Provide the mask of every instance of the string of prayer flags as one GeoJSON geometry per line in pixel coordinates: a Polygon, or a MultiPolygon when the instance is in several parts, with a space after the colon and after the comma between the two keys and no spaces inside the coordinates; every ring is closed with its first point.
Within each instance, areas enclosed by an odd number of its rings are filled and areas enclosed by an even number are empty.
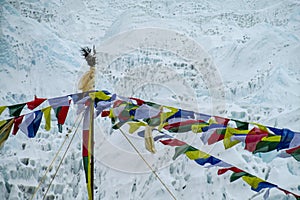
{"type": "Polygon", "coordinates": [[[245,144],[245,149],[253,153],[261,153],[275,150],[279,151],[280,150],[294,147],[300,143],[300,134],[286,129],[280,129],[267,127],[257,123],[253,123],[243,122],[238,120],[204,114],[161,105],[135,98],[127,98],[118,96],[114,101],[108,102],[98,102],[99,106],[97,113],[97,117],[101,113],[101,117],[110,117],[113,124],[113,129],[117,129],[121,127],[125,124],[129,124],[130,128],[130,133],[132,133],[139,129],[139,127],[144,126],[144,123],[159,130],[166,130],[171,133],[182,133],[191,131],[195,133],[200,133],[200,137],[203,142],[210,145],[223,140],[224,149],[230,148],[241,142],[245,144]],[[292,146],[292,141],[294,146],[292,146]]]}
{"type": "Polygon", "coordinates": [[[219,167],[217,175],[221,175],[229,171],[233,172],[230,178],[230,183],[241,178],[246,183],[250,186],[253,191],[259,192],[263,189],[267,189],[263,199],[267,199],[269,195],[269,189],[276,188],[282,191],[286,194],[290,194],[297,198],[295,199],[300,199],[300,196],[296,194],[289,191],[283,189],[272,183],[266,181],[260,178],[238,168],[219,159],[202,151],[201,151],[194,147],[180,140],[173,138],[163,140],[159,140],[162,144],[171,146],[175,146],[175,153],[173,157],[174,161],[179,155],[185,154],[190,160],[194,160],[198,164],[205,167],[219,167]]]}
{"type": "Polygon", "coordinates": [[[227,171],[231,171],[233,172],[230,177],[230,182],[234,182],[234,181],[239,179],[242,178],[244,182],[251,186],[251,189],[257,192],[259,192],[263,189],[267,189],[264,196],[263,195],[264,199],[268,199],[269,195],[269,191],[271,188],[275,188],[279,190],[284,192],[287,196],[288,194],[292,195],[298,200],[300,199],[300,196],[294,193],[287,190],[283,189],[276,185],[268,182],[264,180],[250,174],[238,168],[234,167],[230,167],[228,168],[219,169],[218,171],[218,175],[221,175],[227,172],[227,171]]]}
{"type": "Polygon", "coordinates": [[[191,146],[184,142],[175,138],[169,138],[171,139],[160,140],[161,143],[165,145],[174,146],[175,146],[175,153],[173,157],[173,161],[174,160],[181,155],[184,154],[190,159],[193,160],[200,165],[207,167],[218,166],[226,167],[230,166],[229,164],[204,152],[199,150],[196,148],[192,146],[191,146]]]}
{"type": "MultiPolygon", "coordinates": [[[[29,138],[35,137],[36,134],[40,126],[43,116],[45,120],[45,128],[48,132],[52,126],[50,125],[51,119],[51,108],[55,109],[55,113],[58,121],[59,129],[61,131],[61,127],[64,123],[68,112],[70,101],[68,96],[61,97],[50,99],[42,98],[38,98],[35,96],[34,100],[26,103],[19,104],[7,106],[1,106],[1,114],[7,107],[9,110],[9,115],[14,117],[10,119],[13,126],[12,131],[12,135],[16,135],[19,129],[26,134],[29,138]],[[24,115],[19,115],[27,104],[28,109],[33,110],[47,100],[49,101],[50,106],[24,115]]],[[[0,138],[6,138],[9,134],[11,129],[5,128],[5,131],[2,126],[0,134],[3,136],[0,138]]]]}
{"type": "MultiPolygon", "coordinates": [[[[53,109],[55,113],[57,119],[59,132],[62,132],[62,126],[65,122],[68,113],[71,99],[75,103],[76,103],[85,99],[85,101],[92,97],[97,101],[99,106],[103,102],[109,103],[102,109],[106,109],[110,107],[116,98],[116,95],[110,95],[110,93],[106,91],[91,91],[80,93],[67,95],[65,96],[47,99],[48,98],[39,98],[36,96],[34,96],[34,100],[24,103],[14,105],[4,106],[0,106],[0,115],[7,107],[9,111],[9,115],[14,118],[7,120],[0,121],[3,126],[1,126],[1,145],[7,138],[11,130],[13,135],[17,134],[18,130],[20,130],[26,134],[29,138],[35,137],[36,134],[40,126],[43,116],[45,121],[45,130],[49,131],[51,127],[51,109],[53,109]],[[22,115],[20,115],[23,109],[27,105],[28,109],[32,110],[36,108],[46,101],[48,101],[49,105],[48,107],[22,115]],[[9,121],[12,126],[6,126],[9,121]]],[[[94,107],[97,107],[96,103],[94,107]]]]}
{"type": "Polygon", "coordinates": [[[263,189],[268,188],[272,188],[277,187],[275,188],[279,187],[276,185],[263,180],[240,169],[236,167],[231,167],[227,168],[219,169],[217,174],[220,175],[221,175],[227,172],[227,171],[231,171],[233,172],[230,177],[230,182],[233,182],[241,178],[249,185],[251,186],[251,189],[257,192],[259,192],[263,189]]]}
{"type": "Polygon", "coordinates": [[[255,123],[251,123],[253,126],[249,126],[250,123],[246,123],[238,122],[238,126],[243,128],[233,128],[228,126],[226,127],[218,128],[216,123],[214,124],[216,129],[213,131],[207,131],[211,129],[211,127],[207,129],[207,127],[202,128],[200,124],[201,131],[199,131],[199,125],[193,125],[196,127],[192,128],[193,132],[200,132],[202,133],[200,137],[203,142],[210,145],[222,140],[225,148],[226,149],[230,148],[242,141],[245,145],[245,149],[253,153],[258,153],[269,152],[275,150],[279,151],[280,150],[293,147],[300,143],[300,134],[287,129],[278,129],[266,127],[262,125],[255,123]]]}
{"type": "Polygon", "coordinates": [[[6,106],[0,106],[0,115],[1,115],[3,111],[7,108],[9,109],[9,116],[12,117],[18,117],[22,111],[26,104],[27,106],[27,108],[31,110],[35,109],[37,107],[45,101],[48,99],[44,98],[37,98],[37,96],[34,96],[34,99],[35,100],[24,103],[12,105],[6,106]]]}
{"type": "MultiPolygon", "coordinates": [[[[299,196],[286,190],[237,168],[184,142],[166,134],[162,130],[167,131],[174,134],[178,134],[191,131],[200,134],[200,137],[203,142],[210,145],[222,141],[225,149],[231,148],[239,143],[244,143],[245,149],[253,153],[263,152],[267,152],[275,150],[280,151],[278,157],[292,157],[300,162],[300,133],[285,129],[264,126],[260,124],[244,122],[238,120],[204,114],[149,102],[133,97],[128,98],[119,96],[110,93],[106,91],[88,91],[88,92],[73,94],[65,96],[48,99],[34,97],[34,100],[26,103],[0,107],[0,114],[7,108],[8,108],[11,119],[0,121],[0,147],[4,143],[12,129],[12,134],[16,134],[19,129],[29,137],[35,137],[44,116],[46,130],[50,130],[51,126],[51,110],[53,109],[57,119],[59,132],[62,132],[62,126],[65,122],[69,109],[71,100],[80,107],[87,108],[89,100],[93,100],[96,114],[95,116],[109,117],[113,125],[113,129],[118,129],[126,124],[129,126],[129,133],[133,133],[144,127],[144,130],[137,133],[139,136],[144,137],[145,144],[145,148],[152,153],[156,152],[154,142],[159,140],[163,144],[175,147],[174,159],[183,154],[200,165],[206,167],[219,167],[218,175],[220,175],[232,170],[231,181],[241,179],[250,186],[252,190],[259,191],[266,189],[265,197],[267,197],[270,188],[276,188],[288,194],[293,194],[296,198],[300,198],[299,196]],[[29,110],[34,109],[47,100],[50,106],[24,115],[20,115],[26,104],[29,110]],[[154,130],[158,131],[159,135],[153,137],[152,132],[154,130]]],[[[86,124],[90,124],[92,119],[86,115],[83,130],[83,155],[84,163],[90,162],[91,157],[88,150],[90,147],[89,131],[86,124]]],[[[84,164],[87,179],[88,189],[89,187],[91,170],[89,170],[89,164],[84,164]]]]}

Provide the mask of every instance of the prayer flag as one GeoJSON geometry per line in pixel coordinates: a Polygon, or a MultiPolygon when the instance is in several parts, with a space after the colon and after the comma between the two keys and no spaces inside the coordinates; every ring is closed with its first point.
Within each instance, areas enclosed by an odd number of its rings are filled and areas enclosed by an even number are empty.
{"type": "Polygon", "coordinates": [[[58,126],[59,132],[62,132],[62,126],[65,122],[68,112],[69,108],[69,106],[61,106],[59,107],[53,108],[55,112],[57,120],[58,120],[58,126]]]}
{"type": "Polygon", "coordinates": [[[156,151],[154,143],[154,140],[152,134],[153,127],[151,127],[147,125],[145,128],[144,141],[145,139],[145,146],[148,151],[152,153],[155,153],[156,151]]]}
{"type": "Polygon", "coordinates": [[[22,122],[24,115],[21,115],[21,116],[14,118],[14,127],[12,133],[14,135],[16,135],[19,129],[19,126],[22,122]]]}
{"type": "Polygon", "coordinates": [[[82,149],[83,163],[85,174],[87,187],[89,200],[90,198],[91,200],[93,196],[92,179],[92,170],[91,165],[92,159],[91,161],[92,156],[91,155],[91,148],[92,142],[91,121],[92,120],[90,116],[90,106],[88,106],[84,114],[83,123],[83,132],[82,139],[83,137],[82,145],[82,149]]]}
{"type": "Polygon", "coordinates": [[[50,106],[48,107],[47,107],[41,110],[43,112],[45,121],[45,130],[49,131],[51,127],[51,106],[50,106]]]}
{"type": "Polygon", "coordinates": [[[262,138],[268,136],[268,132],[265,131],[255,127],[247,134],[246,141],[245,139],[246,144],[245,149],[251,152],[254,152],[258,143],[260,142],[262,138]]]}
{"type": "Polygon", "coordinates": [[[12,117],[12,116],[16,117],[20,115],[21,112],[26,104],[27,103],[21,103],[23,104],[19,104],[8,106],[10,116],[12,117]]]}
{"type": "Polygon", "coordinates": [[[13,125],[14,119],[9,119],[11,120],[4,120],[0,121],[0,147],[2,147],[2,146],[9,136],[11,130],[13,125]]]}
{"type": "Polygon", "coordinates": [[[34,96],[34,100],[26,103],[28,108],[28,109],[32,110],[39,106],[41,104],[46,100],[48,99],[44,98],[37,98],[37,96],[34,96]]]}
{"type": "Polygon", "coordinates": [[[0,106],[0,115],[1,115],[3,111],[8,107],[6,106],[0,106]]]}
{"type": "Polygon", "coordinates": [[[69,100],[69,96],[62,96],[64,97],[59,97],[48,99],[49,105],[54,109],[58,108],[59,107],[65,106],[69,106],[70,102],[69,100]]]}

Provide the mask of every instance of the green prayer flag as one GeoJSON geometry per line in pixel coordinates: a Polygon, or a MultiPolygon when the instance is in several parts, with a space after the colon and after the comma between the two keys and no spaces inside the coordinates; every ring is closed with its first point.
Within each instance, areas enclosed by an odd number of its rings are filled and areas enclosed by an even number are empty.
{"type": "Polygon", "coordinates": [[[160,118],[149,118],[144,120],[146,121],[145,122],[150,126],[156,126],[160,125],[160,118]]]}
{"type": "Polygon", "coordinates": [[[216,129],[216,133],[221,135],[225,135],[226,131],[226,129],[216,129]]]}
{"type": "Polygon", "coordinates": [[[257,143],[256,148],[253,152],[254,154],[260,152],[268,152],[272,151],[276,149],[279,143],[280,142],[261,141],[257,143]]]}
{"type": "Polygon", "coordinates": [[[12,117],[15,116],[13,117],[18,117],[20,114],[22,110],[26,104],[27,103],[21,103],[23,104],[19,104],[8,106],[10,116],[12,117]]]}
{"type": "Polygon", "coordinates": [[[230,177],[230,182],[233,182],[238,179],[246,175],[250,175],[248,173],[244,172],[239,172],[235,173],[235,171],[230,177]]]}
{"type": "Polygon", "coordinates": [[[126,124],[127,121],[123,122],[119,122],[113,125],[112,128],[112,129],[116,129],[115,130],[120,128],[125,124],[126,124]]]}
{"type": "Polygon", "coordinates": [[[173,161],[174,160],[181,155],[189,151],[197,151],[199,150],[189,145],[185,144],[186,145],[179,146],[175,148],[175,153],[173,157],[173,161]]]}
{"type": "Polygon", "coordinates": [[[248,130],[249,126],[249,123],[248,122],[244,122],[237,120],[235,120],[231,119],[236,123],[237,129],[242,130],[248,130]]]}

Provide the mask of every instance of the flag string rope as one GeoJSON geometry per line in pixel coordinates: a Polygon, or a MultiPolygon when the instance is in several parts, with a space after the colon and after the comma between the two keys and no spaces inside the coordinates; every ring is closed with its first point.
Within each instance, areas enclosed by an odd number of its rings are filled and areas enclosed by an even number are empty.
{"type": "Polygon", "coordinates": [[[52,167],[52,166],[54,163],[54,162],[57,158],[61,150],[68,138],[68,134],[67,134],[64,140],[56,154],[53,159],[51,163],[48,167],[42,178],[39,183],[34,192],[31,198],[30,199],[30,200],[34,200],[33,199],[35,196],[40,187],[43,183],[45,179],[47,174],[52,167]]]}
{"type": "MultiPolygon", "coordinates": [[[[86,96],[86,94],[89,94],[89,96],[95,98],[96,98],[100,101],[115,101],[112,99],[113,95],[111,97],[104,91],[98,91],[96,90],[94,94],[90,94],[90,93],[94,91],[90,91],[82,93],[79,93],[63,96],[67,98],[70,105],[70,99],[71,97],[74,103],[79,101],[82,99],[81,96],[86,96]]],[[[289,139],[289,137],[287,137],[282,133],[286,133],[284,132],[283,132],[279,134],[281,137],[282,138],[286,137],[283,141],[286,143],[291,143],[291,141],[289,139]]],[[[138,153],[143,160],[151,170],[153,172],[155,172],[147,162],[148,161],[144,160],[142,155],[138,153]]],[[[53,101],[52,103],[56,103],[52,100],[56,100],[64,97],[58,97],[56,98],[52,98],[51,100],[53,101]]],[[[67,136],[70,134],[67,134],[64,142],[62,146],[64,146],[66,141],[69,137],[67,136]]],[[[144,104],[144,101],[142,100],[137,99],[137,100],[134,98],[128,98],[138,101],[142,101],[142,104],[144,104]]],[[[224,118],[216,116],[211,116],[209,117],[214,117],[221,118],[227,120],[232,120],[230,119],[224,118]]],[[[45,174],[47,174],[51,167],[53,163],[52,162],[51,164],[47,170],[47,171],[45,174]]],[[[129,139],[125,134],[123,134],[126,139],[127,139],[129,143],[131,143],[129,139]]],[[[36,120],[37,118],[37,117],[35,113],[38,111],[34,111],[30,113],[34,113],[35,118],[36,120]]],[[[275,130],[276,131],[278,130],[275,128],[270,127],[266,127],[266,128],[270,128],[275,130]]],[[[295,134],[298,132],[289,131],[288,133],[293,132],[291,133],[295,134]]],[[[1,126],[3,125],[4,121],[8,121],[6,120],[2,120],[1,126]]],[[[28,102],[26,103],[29,109],[30,109],[28,104],[32,102],[28,102]]],[[[159,180],[161,180],[160,179],[156,173],[154,173],[159,180]]],[[[49,102],[50,106],[54,108],[51,103],[52,102],[49,102]]],[[[0,112],[4,111],[2,110],[4,109],[0,107],[0,112]]],[[[42,183],[46,177],[46,175],[42,179],[42,183]]],[[[278,138],[277,134],[273,131],[276,137],[278,138]]],[[[195,114],[200,114],[201,116],[201,113],[195,113],[193,112],[195,116],[195,114]]],[[[177,113],[182,110],[180,109],[178,109],[177,113]]],[[[134,145],[132,145],[135,150],[137,150],[138,149],[134,148],[134,145]]],[[[56,155],[54,160],[53,161],[55,160],[58,155],[56,155]]],[[[48,99],[47,98],[48,102],[51,99],[48,99]]],[[[131,115],[133,113],[129,113],[131,117],[131,115]]],[[[38,190],[40,186],[39,184],[39,187],[36,189],[38,190]]],[[[154,103],[150,102],[148,102],[152,104],[154,103]]],[[[61,107],[65,105],[60,105],[61,107]]],[[[6,107],[10,107],[8,106],[3,106],[6,107]]],[[[210,115],[205,115],[205,114],[203,115],[208,116],[210,115]]],[[[257,124],[255,123],[250,123],[253,124],[257,124]]],[[[283,149],[283,146],[280,147],[283,149]]],[[[287,129],[283,129],[281,130],[285,130],[287,129]]],[[[295,156],[296,160],[298,160],[295,156]]],[[[61,150],[60,148],[59,153],[61,150]]],[[[286,152],[289,154],[291,153],[286,152]]],[[[139,104],[139,102],[136,103],[139,104]]],[[[173,112],[174,116],[176,113],[174,114],[173,112]]],[[[12,120],[12,119],[13,118],[9,119],[12,120]]],[[[12,123],[12,121],[9,122],[12,123]]],[[[75,125],[75,124],[76,123],[72,124],[75,125]]],[[[171,128],[173,127],[171,126],[170,126],[171,128]]],[[[175,126],[174,126],[175,128],[177,127],[175,126]]],[[[25,114],[26,115],[29,113],[25,114]]],[[[78,117],[80,116],[79,114],[78,117]]],[[[35,135],[34,133],[34,135],[33,138],[35,135]]],[[[40,109],[39,111],[41,111],[40,109]]],[[[130,111],[132,111],[131,109],[130,111]]],[[[17,117],[16,115],[15,117],[17,117]]],[[[205,119],[204,121],[206,121],[205,119]]],[[[234,119],[233,121],[235,121],[234,119]]],[[[247,123],[246,121],[245,123],[247,123]]],[[[16,125],[15,123],[14,125],[16,125]]],[[[41,182],[40,184],[42,184],[41,182]]],[[[283,188],[282,190],[284,190],[283,188]]],[[[110,106],[111,108],[111,105],[110,106]]],[[[58,116],[57,117],[58,119],[58,116]]],[[[8,122],[5,122],[6,123],[8,122]]]]}
{"type": "Polygon", "coordinates": [[[35,190],[31,198],[29,199],[32,200],[35,196],[40,187],[43,183],[45,179],[48,172],[49,172],[58,156],[62,149],[62,148],[69,137],[69,133],[72,131],[80,116],[81,115],[78,115],[75,120],[75,121],[72,126],[68,133],[67,133],[65,138],[63,142],[56,153],[50,164],[44,174],[38,185],[35,190]]]}
{"type": "Polygon", "coordinates": [[[146,160],[143,156],[135,146],[126,135],[124,131],[120,128],[119,129],[120,131],[125,138],[128,142],[134,149],[140,157],[151,171],[157,178],[160,182],[165,188],[172,197],[175,200],[176,200],[176,198],[174,194],[172,192],[159,176],[156,172],[146,160]]]}
{"type": "Polygon", "coordinates": [[[48,193],[51,186],[57,174],[64,159],[73,141],[74,137],[76,134],[78,130],[79,126],[80,125],[84,115],[82,115],[80,120],[76,128],[68,145],[64,153],[62,158],[61,159],[59,164],[55,172],[54,176],[53,176],[51,181],[47,188],[47,189],[43,197],[43,200],[46,198],[47,193],[48,193]]]}
{"type": "MultiPolygon", "coordinates": [[[[300,200],[300,196],[294,193],[282,188],[277,185],[276,184],[276,188],[286,193],[287,191],[290,195],[291,194],[295,197],[296,197],[297,200],[299,199],[300,200]]],[[[257,176],[250,173],[245,170],[242,171],[247,172],[245,173],[249,174],[262,180],[271,184],[275,185],[275,184],[269,181],[264,180],[257,176]]],[[[179,140],[168,134],[164,132],[162,132],[170,138],[173,139],[175,139],[188,145],[190,146],[192,146],[188,144],[183,141],[179,140]]],[[[215,158],[220,159],[218,160],[225,162],[217,156],[212,155],[208,153],[207,153],[204,151],[197,149],[198,150],[203,152],[210,156],[214,157],[215,158]]],[[[236,167],[236,166],[230,163],[226,162],[228,164],[234,167],[236,167]]],[[[258,195],[264,191],[260,191],[260,192],[255,195],[258,195]]],[[[163,145],[167,145],[169,144],[165,144],[163,145]]],[[[188,159],[192,160],[191,158],[188,159]]]]}

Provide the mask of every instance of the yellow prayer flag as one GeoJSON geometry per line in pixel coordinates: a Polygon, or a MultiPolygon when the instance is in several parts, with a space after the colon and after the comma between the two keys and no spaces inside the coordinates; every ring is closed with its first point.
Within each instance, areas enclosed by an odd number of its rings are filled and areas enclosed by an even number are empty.
{"type": "Polygon", "coordinates": [[[3,111],[8,107],[6,106],[0,106],[0,115],[1,115],[3,111]]]}
{"type": "Polygon", "coordinates": [[[101,100],[109,100],[110,98],[111,97],[107,95],[102,91],[97,91],[99,92],[95,92],[89,93],[89,97],[90,96],[92,100],[98,99],[101,100]]]}
{"type": "Polygon", "coordinates": [[[209,119],[209,125],[214,124],[218,124],[218,122],[214,119],[216,118],[212,117],[209,119]]]}
{"type": "Polygon", "coordinates": [[[280,142],[281,140],[281,136],[277,135],[275,136],[264,137],[260,140],[262,141],[275,142],[280,142]]]}
{"type": "Polygon", "coordinates": [[[185,153],[188,158],[192,160],[195,160],[201,158],[205,159],[209,157],[210,157],[210,155],[203,152],[199,150],[195,150],[197,151],[189,151],[185,153]]]}
{"type": "Polygon", "coordinates": [[[115,116],[113,112],[113,108],[110,109],[109,118],[114,118],[115,116]]]}
{"type": "Polygon", "coordinates": [[[48,107],[47,107],[41,110],[43,112],[45,121],[45,130],[49,131],[51,128],[51,106],[50,106],[48,107]]]}
{"type": "Polygon", "coordinates": [[[163,106],[163,108],[165,108],[171,111],[167,112],[165,112],[161,113],[160,117],[161,121],[161,123],[164,123],[166,119],[170,117],[176,113],[177,111],[178,113],[178,109],[176,108],[171,107],[167,106],[163,106]]]}
{"type": "Polygon", "coordinates": [[[0,121],[1,126],[2,126],[0,130],[0,146],[1,148],[3,144],[9,136],[11,130],[14,122],[14,119],[13,118],[9,120],[6,120],[0,121]]]}
{"type": "Polygon", "coordinates": [[[209,126],[210,125],[204,124],[194,124],[191,126],[192,132],[197,133],[201,133],[202,132],[202,128],[209,126]]]}
{"type": "Polygon", "coordinates": [[[128,122],[128,124],[130,128],[129,129],[129,133],[133,133],[137,130],[142,126],[146,126],[146,123],[140,122],[128,122]]]}
{"type": "Polygon", "coordinates": [[[4,125],[7,121],[8,120],[4,120],[0,121],[0,127],[4,125]]]}
{"type": "Polygon", "coordinates": [[[156,153],[155,145],[154,144],[154,140],[152,134],[153,127],[147,126],[145,128],[144,141],[145,139],[145,146],[148,151],[152,153],[156,153]]]}
{"type": "Polygon", "coordinates": [[[242,179],[252,187],[255,189],[257,188],[260,182],[264,182],[263,180],[257,177],[255,177],[243,176],[242,179]]]}
{"type": "Polygon", "coordinates": [[[235,141],[231,141],[231,137],[235,134],[248,134],[250,130],[239,130],[231,127],[227,127],[226,130],[225,135],[223,141],[223,142],[225,149],[231,148],[233,146],[239,143],[241,141],[233,140],[235,141]]]}

